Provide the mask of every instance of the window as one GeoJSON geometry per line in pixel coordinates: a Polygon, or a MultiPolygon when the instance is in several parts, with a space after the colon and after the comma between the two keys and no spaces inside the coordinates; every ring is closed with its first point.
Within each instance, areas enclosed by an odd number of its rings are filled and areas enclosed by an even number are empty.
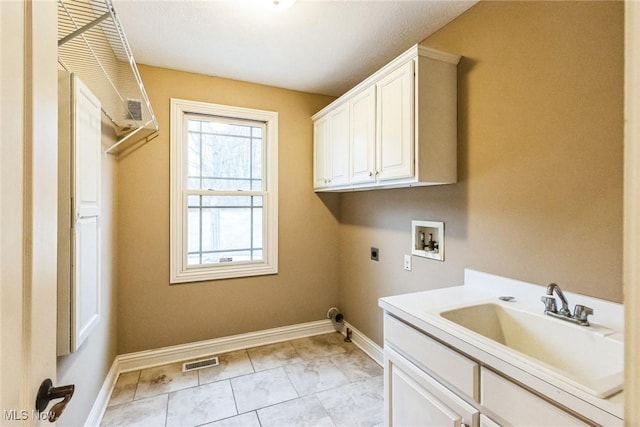
{"type": "Polygon", "coordinates": [[[174,99],[171,99],[171,252],[171,283],[178,283],[270,274],[277,273],[277,114],[273,112],[174,99]]]}

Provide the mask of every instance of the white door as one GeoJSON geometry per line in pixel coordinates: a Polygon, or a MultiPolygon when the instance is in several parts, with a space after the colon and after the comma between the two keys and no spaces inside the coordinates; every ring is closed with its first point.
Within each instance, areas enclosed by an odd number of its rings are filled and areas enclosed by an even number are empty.
{"type": "Polygon", "coordinates": [[[376,157],[378,180],[388,180],[412,177],[414,173],[414,130],[413,126],[414,118],[414,64],[412,60],[383,78],[376,85],[376,95],[377,113],[376,134],[377,146],[376,157]]]}
{"type": "Polygon", "coordinates": [[[640,425],[640,254],[640,117],[640,82],[637,78],[640,74],[640,3],[628,0],[625,5],[625,174],[624,229],[624,279],[625,333],[625,382],[624,386],[625,408],[625,422],[629,425],[640,425]]]}
{"type": "Polygon", "coordinates": [[[22,425],[49,425],[48,421],[41,421],[35,412],[36,395],[42,381],[49,378],[56,381],[56,275],[57,209],[57,55],[56,4],[54,0],[41,1],[0,1],[0,240],[1,244],[0,259],[1,284],[0,289],[0,424],[10,424],[15,420],[22,420],[22,425]]]}
{"type": "Polygon", "coordinates": [[[101,109],[100,102],[78,77],[74,77],[72,81],[73,91],[73,135],[71,143],[73,152],[72,163],[73,210],[72,215],[74,219],[73,230],[74,242],[72,246],[73,271],[72,300],[73,311],[71,324],[72,334],[71,351],[77,350],[100,320],[100,237],[100,175],[101,153],[101,109]]]}

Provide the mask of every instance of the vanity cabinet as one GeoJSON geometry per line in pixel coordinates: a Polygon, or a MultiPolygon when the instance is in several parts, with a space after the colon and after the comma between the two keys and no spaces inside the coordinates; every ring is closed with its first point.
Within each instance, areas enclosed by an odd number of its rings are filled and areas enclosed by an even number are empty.
{"type": "Polygon", "coordinates": [[[319,191],[343,191],[455,183],[457,179],[457,67],[460,57],[420,46],[416,45],[312,117],[314,124],[314,190],[319,191]],[[335,131],[331,130],[334,120],[338,120],[335,131]],[[348,173],[342,176],[346,165],[348,173]]]}
{"type": "Polygon", "coordinates": [[[508,378],[436,339],[424,332],[386,313],[384,317],[385,404],[385,421],[388,426],[427,426],[431,425],[446,426],[491,427],[502,426],[587,426],[592,425],[572,415],[569,410],[522,387],[508,378]]]}
{"type": "Polygon", "coordinates": [[[545,426],[550,425],[557,425],[567,427],[589,426],[588,425],[557,406],[541,398],[489,369],[483,367],[481,377],[481,402],[483,407],[496,414],[508,425],[517,425],[525,422],[529,425],[545,426]]]}
{"type": "Polygon", "coordinates": [[[452,392],[426,373],[392,350],[387,350],[384,357],[385,375],[385,387],[387,398],[385,405],[385,420],[387,426],[446,426],[457,427],[478,425],[479,411],[452,392]]]}

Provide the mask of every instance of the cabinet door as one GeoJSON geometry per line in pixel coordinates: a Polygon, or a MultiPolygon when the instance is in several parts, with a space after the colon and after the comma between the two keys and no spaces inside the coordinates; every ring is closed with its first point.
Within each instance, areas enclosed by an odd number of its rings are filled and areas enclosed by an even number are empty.
{"type": "Polygon", "coordinates": [[[482,405],[496,414],[509,425],[533,427],[559,426],[568,427],[584,427],[589,425],[574,417],[567,412],[560,408],[503,377],[487,369],[481,368],[481,387],[482,405]]]}
{"type": "Polygon", "coordinates": [[[357,95],[350,101],[351,121],[351,141],[350,164],[350,181],[352,184],[361,183],[374,182],[376,178],[375,173],[376,169],[375,158],[375,122],[376,107],[375,100],[376,88],[373,86],[357,95]]]}
{"type": "Polygon", "coordinates": [[[482,413],[480,416],[480,427],[500,427],[500,425],[482,413]]]}
{"type": "Polygon", "coordinates": [[[313,167],[314,173],[314,189],[323,188],[328,186],[328,175],[327,171],[328,167],[329,152],[328,137],[328,121],[327,117],[323,117],[314,122],[314,163],[313,167]]]}
{"type": "Polygon", "coordinates": [[[427,374],[392,350],[385,349],[385,420],[388,427],[415,426],[451,426],[460,427],[477,425],[479,414],[477,410],[468,404],[427,374]]]}
{"type": "Polygon", "coordinates": [[[328,169],[329,186],[339,186],[349,184],[349,138],[350,134],[349,107],[349,103],[345,103],[329,114],[329,136],[328,143],[330,146],[329,154],[330,153],[328,169]]]}
{"type": "Polygon", "coordinates": [[[376,85],[377,122],[376,127],[376,159],[378,176],[379,181],[413,177],[414,171],[414,63],[411,61],[380,80],[376,85]]]}

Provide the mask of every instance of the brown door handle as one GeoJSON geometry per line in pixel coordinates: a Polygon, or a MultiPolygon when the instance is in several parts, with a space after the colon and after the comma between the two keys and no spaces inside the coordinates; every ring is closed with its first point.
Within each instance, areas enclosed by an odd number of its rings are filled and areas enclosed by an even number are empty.
{"type": "Polygon", "coordinates": [[[50,379],[46,379],[41,383],[36,400],[36,408],[40,413],[44,411],[50,402],[51,400],[62,399],[62,401],[55,404],[49,412],[48,419],[51,422],[55,422],[63,412],[74,393],[75,385],[69,385],[54,387],[52,382],[50,379]]]}

